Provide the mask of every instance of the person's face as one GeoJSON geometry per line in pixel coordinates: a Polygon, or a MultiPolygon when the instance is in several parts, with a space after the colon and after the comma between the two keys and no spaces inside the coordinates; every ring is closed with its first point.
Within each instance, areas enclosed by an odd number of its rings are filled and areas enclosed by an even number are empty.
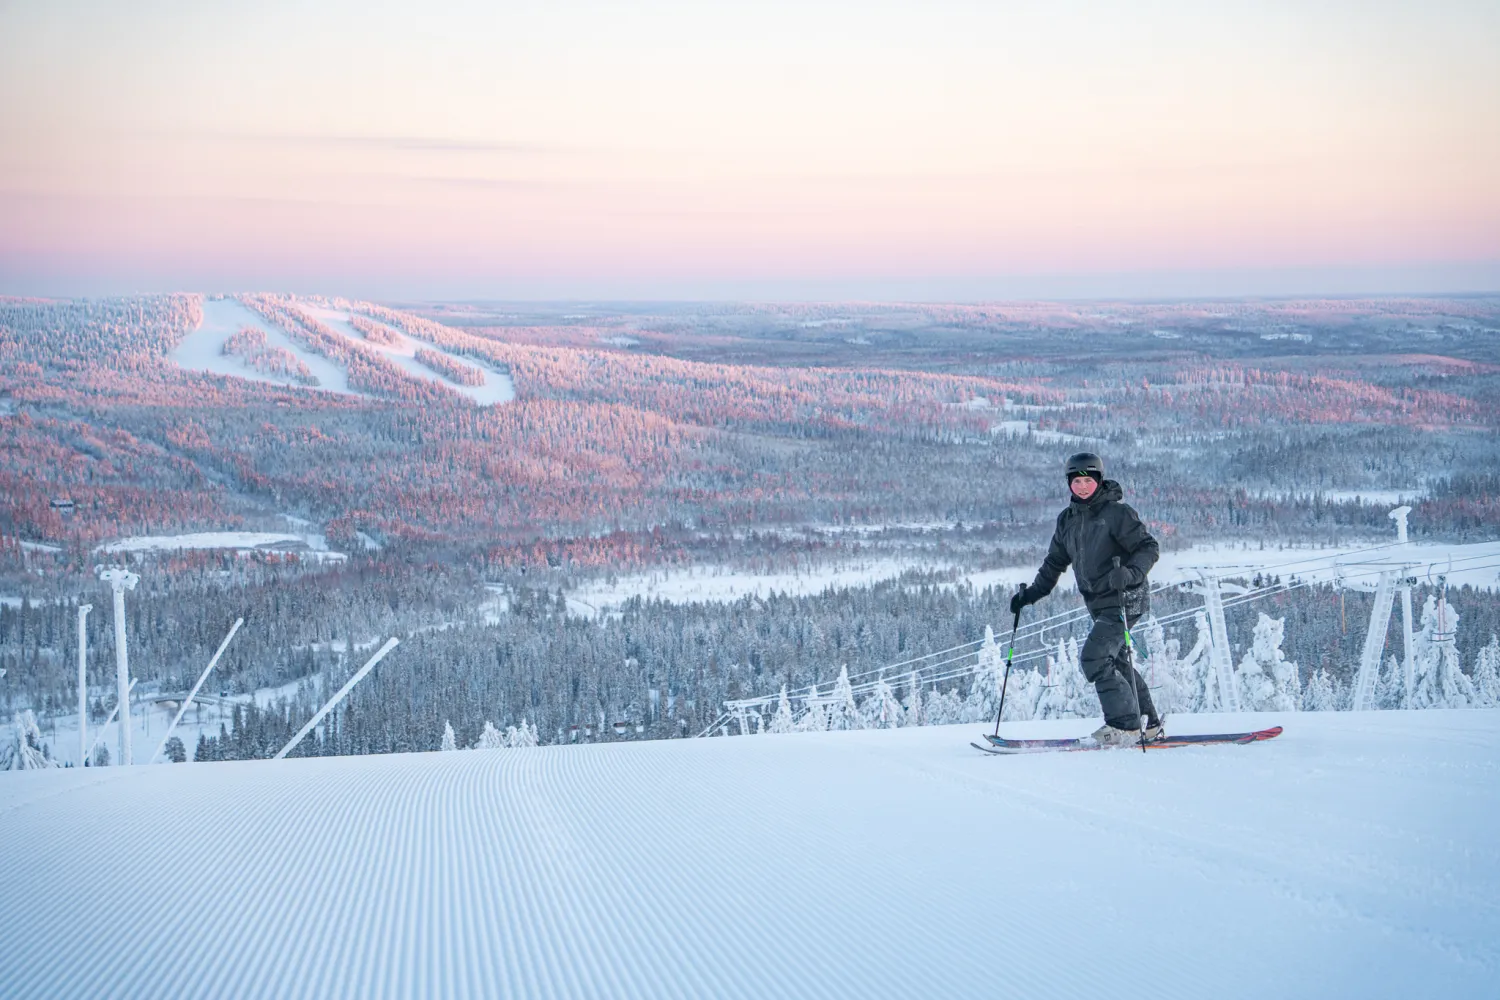
{"type": "Polygon", "coordinates": [[[1097,490],[1098,484],[1092,476],[1081,475],[1073,477],[1070,481],[1070,487],[1072,494],[1081,500],[1088,500],[1097,490]]]}

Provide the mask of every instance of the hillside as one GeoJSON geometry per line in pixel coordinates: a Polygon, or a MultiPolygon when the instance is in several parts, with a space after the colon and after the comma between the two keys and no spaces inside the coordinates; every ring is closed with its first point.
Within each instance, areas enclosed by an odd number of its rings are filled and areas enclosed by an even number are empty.
{"type": "MultiPolygon", "coordinates": [[[[0,774],[0,884],[11,921],[0,969],[7,996],[129,996],[1092,997],[1123,992],[1158,997],[1490,997],[1500,968],[1500,857],[1492,847],[1500,806],[1500,710],[1181,717],[1178,732],[1286,723],[1287,735],[1263,746],[992,758],[967,748],[975,726],[546,748],[0,774]]],[[[1078,720],[1016,725],[1019,734],[1072,734],[1088,725],[1078,720]]]]}

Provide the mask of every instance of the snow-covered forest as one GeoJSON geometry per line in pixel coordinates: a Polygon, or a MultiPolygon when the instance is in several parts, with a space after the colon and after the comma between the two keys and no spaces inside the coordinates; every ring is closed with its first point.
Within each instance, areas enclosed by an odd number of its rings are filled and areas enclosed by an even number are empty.
{"type": "MultiPolygon", "coordinates": [[[[648,311],[398,305],[268,294],[0,303],[0,711],[16,718],[8,761],[57,758],[77,715],[76,606],[105,598],[94,567],[122,561],[142,577],[126,604],[134,698],[164,706],[187,691],[234,619],[247,622],[207,684],[215,705],[185,721],[183,757],[260,757],[280,747],[387,636],[402,642],[294,752],[315,755],[502,744],[626,739],[982,720],[997,708],[997,642],[1004,646],[1009,589],[1034,569],[1062,498],[1058,461],[1079,446],[1100,451],[1176,567],[1237,547],[1218,574],[1257,595],[1227,608],[1225,641],[1212,643],[1190,572],[1163,582],[1137,635],[1137,659],[1169,712],[1188,713],[1233,705],[1331,711],[1353,705],[1375,578],[1302,578],[1293,589],[1263,584],[1286,559],[1391,543],[1390,507],[1408,504],[1412,539],[1434,553],[1470,552],[1500,538],[1500,451],[1495,444],[1498,303],[1488,299],[1015,307],[677,307],[648,311]],[[729,583],[712,598],[653,585],[668,578],[729,583]]],[[[1398,614],[1385,633],[1369,707],[1481,706],[1494,701],[1497,569],[1478,554],[1448,569],[1432,554],[1414,580],[1411,652],[1398,614]]],[[[1079,620],[1022,632],[1005,708],[1013,720],[1092,715],[1093,701],[1076,667],[1079,620]]],[[[101,726],[115,705],[113,621],[98,611],[85,622],[89,726],[101,726]]]]}

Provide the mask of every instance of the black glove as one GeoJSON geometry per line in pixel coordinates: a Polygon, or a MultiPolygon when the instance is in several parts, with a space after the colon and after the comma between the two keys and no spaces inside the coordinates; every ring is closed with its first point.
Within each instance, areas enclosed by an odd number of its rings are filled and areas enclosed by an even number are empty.
{"type": "Polygon", "coordinates": [[[1117,592],[1122,591],[1135,584],[1135,573],[1130,567],[1118,564],[1108,573],[1107,581],[1110,589],[1117,592]]]}
{"type": "Polygon", "coordinates": [[[1010,610],[1013,615],[1018,615],[1023,608],[1033,603],[1038,599],[1034,594],[1032,588],[1023,586],[1012,598],[1010,604],[1010,610]]]}

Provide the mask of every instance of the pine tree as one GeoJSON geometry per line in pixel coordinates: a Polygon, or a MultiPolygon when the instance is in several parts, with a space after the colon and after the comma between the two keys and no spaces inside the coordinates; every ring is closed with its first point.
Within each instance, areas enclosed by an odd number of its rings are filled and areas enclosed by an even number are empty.
{"type": "Polygon", "coordinates": [[[849,678],[847,664],[843,664],[835,685],[828,715],[829,719],[828,728],[832,730],[850,730],[863,728],[863,723],[859,709],[852,691],[852,685],[849,678]]]}
{"type": "Polygon", "coordinates": [[[445,721],[445,725],[442,738],[441,751],[456,751],[458,748],[456,743],[455,734],[449,722],[445,721]]]}
{"type": "Polygon", "coordinates": [[[15,713],[13,719],[13,739],[0,748],[0,770],[26,770],[61,766],[51,759],[50,751],[42,741],[41,733],[33,710],[28,709],[15,713]]]}
{"type": "Polygon", "coordinates": [[[805,701],[806,710],[797,725],[798,731],[811,732],[821,732],[829,729],[829,703],[827,698],[818,694],[816,684],[810,688],[805,701]]]}
{"type": "Polygon", "coordinates": [[[1304,690],[1302,707],[1304,711],[1334,711],[1339,709],[1339,697],[1333,680],[1326,669],[1321,668],[1314,672],[1304,690]]]}
{"type": "Polygon", "coordinates": [[[1477,653],[1472,681],[1474,691],[1473,704],[1477,707],[1500,707],[1500,639],[1492,634],[1491,641],[1477,653]]]}
{"type": "Polygon", "coordinates": [[[1046,678],[1040,678],[1037,702],[1033,717],[1039,719],[1076,718],[1088,717],[1097,713],[1097,697],[1084,678],[1079,662],[1080,649],[1077,640],[1070,637],[1059,640],[1056,654],[1048,657],[1046,678]]]}
{"type": "Polygon", "coordinates": [[[987,625],[977,659],[976,667],[971,681],[969,695],[965,703],[965,717],[963,721],[975,722],[994,719],[998,711],[1004,668],[1004,656],[995,639],[992,628],[987,625]]]}
{"type": "Polygon", "coordinates": [[[1236,673],[1242,707],[1249,711],[1296,711],[1301,704],[1301,687],[1296,664],[1286,660],[1281,649],[1284,633],[1284,619],[1274,619],[1261,612],[1254,630],[1251,647],[1246,652],[1236,673]]]}
{"type": "Polygon", "coordinates": [[[903,709],[890,684],[882,677],[876,681],[875,690],[860,709],[864,726],[871,728],[895,728],[901,724],[903,709]]]}
{"type": "Polygon", "coordinates": [[[522,722],[511,742],[512,748],[533,748],[540,745],[539,731],[534,724],[530,724],[524,716],[522,722]]]}
{"type": "Polygon", "coordinates": [[[505,737],[490,721],[486,720],[480,737],[476,744],[474,749],[488,750],[505,748],[507,745],[505,737]]]}
{"type": "Polygon", "coordinates": [[[181,739],[176,736],[172,736],[165,743],[163,751],[168,761],[175,763],[182,763],[186,761],[186,749],[181,739]]]}
{"type": "Polygon", "coordinates": [[[1460,668],[1456,643],[1459,616],[1444,598],[1429,596],[1424,606],[1420,632],[1414,637],[1416,681],[1411,708],[1460,708],[1472,706],[1475,696],[1474,686],[1460,668]]]}
{"type": "Polygon", "coordinates": [[[768,731],[774,734],[782,734],[794,731],[795,721],[792,712],[788,695],[787,687],[784,683],[781,687],[776,711],[771,720],[768,731]]]}
{"type": "Polygon", "coordinates": [[[908,675],[908,697],[905,707],[903,725],[910,726],[919,726],[925,724],[925,719],[920,680],[917,673],[914,669],[908,675]]]}

